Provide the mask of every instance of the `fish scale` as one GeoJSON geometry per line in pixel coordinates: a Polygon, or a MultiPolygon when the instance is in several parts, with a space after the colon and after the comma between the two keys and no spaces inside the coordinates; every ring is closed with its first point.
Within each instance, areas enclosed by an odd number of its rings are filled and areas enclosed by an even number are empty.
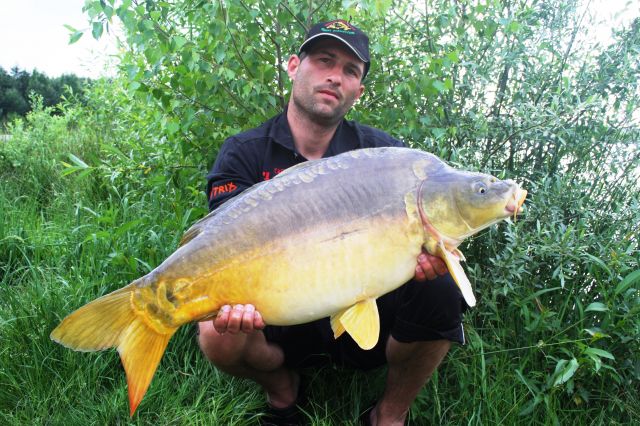
{"type": "Polygon", "coordinates": [[[285,171],[273,179],[258,184],[227,202],[192,226],[185,234],[178,249],[149,274],[114,292],[89,303],[67,316],[51,334],[52,339],[71,349],[87,351],[117,347],[127,375],[131,416],[144,395],[170,338],[181,325],[211,317],[225,304],[253,304],[268,324],[279,325],[299,324],[330,316],[335,338],[346,332],[364,349],[371,349],[379,339],[379,320],[375,299],[405,283],[414,275],[417,257],[423,248],[443,258],[469,306],[476,304],[471,286],[459,263],[461,254],[457,248],[464,238],[498,221],[518,212],[527,192],[511,181],[500,181],[491,176],[452,169],[436,157],[420,150],[388,147],[357,150],[329,158],[302,163],[285,171]]]}

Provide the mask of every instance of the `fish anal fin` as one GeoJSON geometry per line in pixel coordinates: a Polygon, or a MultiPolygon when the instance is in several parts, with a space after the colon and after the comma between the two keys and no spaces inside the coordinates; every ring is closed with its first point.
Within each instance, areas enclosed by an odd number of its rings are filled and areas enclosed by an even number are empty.
{"type": "Polygon", "coordinates": [[[368,350],[374,347],[378,341],[380,330],[380,323],[378,311],[375,299],[370,298],[360,302],[337,314],[332,317],[332,326],[335,336],[338,331],[338,336],[345,331],[351,336],[362,349],[368,350]]]}
{"type": "Polygon", "coordinates": [[[439,241],[437,248],[437,253],[445,262],[448,268],[449,272],[460,289],[466,303],[471,307],[476,306],[476,301],[471,284],[464,270],[460,264],[460,259],[455,256],[457,255],[463,258],[462,253],[456,249],[456,255],[453,254],[446,249],[443,241],[439,241]]]}
{"type": "Polygon", "coordinates": [[[122,342],[117,348],[126,373],[131,417],[133,415],[144,396],[148,388],[168,343],[174,333],[164,334],[158,333],[148,326],[142,318],[138,318],[138,320],[133,322],[123,335],[122,342]]]}
{"type": "Polygon", "coordinates": [[[344,327],[341,323],[339,317],[345,312],[344,310],[332,316],[331,315],[330,321],[331,327],[334,333],[334,338],[336,339],[340,337],[345,331],[344,327]]]}

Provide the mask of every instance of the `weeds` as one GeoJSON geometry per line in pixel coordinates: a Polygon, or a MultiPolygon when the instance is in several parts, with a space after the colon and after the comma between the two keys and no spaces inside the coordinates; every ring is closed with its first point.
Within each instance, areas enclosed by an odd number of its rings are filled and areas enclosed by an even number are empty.
{"type": "MultiPolygon", "coordinates": [[[[264,399],[256,385],[219,373],[204,360],[197,347],[191,327],[183,327],[171,341],[153,382],[136,415],[129,419],[125,377],[116,352],[76,353],[52,342],[48,335],[64,315],[96,297],[123,286],[152,269],[174,250],[184,230],[205,213],[205,201],[200,189],[207,166],[196,169],[175,166],[185,164],[179,149],[161,140],[143,145],[135,136],[151,132],[143,111],[125,115],[131,121],[107,120],[105,111],[114,105],[64,105],[64,114],[53,117],[37,103],[32,114],[12,126],[12,138],[0,146],[0,420],[4,424],[255,424],[264,399]]],[[[467,346],[455,346],[429,384],[421,391],[409,415],[413,424],[632,424],[640,421],[639,390],[640,372],[640,270],[636,232],[640,217],[637,191],[620,191],[608,211],[597,210],[578,177],[555,175],[535,180],[527,214],[520,222],[488,231],[463,248],[471,262],[466,266],[481,302],[465,319],[467,346]]],[[[305,372],[311,383],[309,418],[313,425],[350,424],[380,393],[384,384],[384,369],[366,374],[329,367],[305,372]]]]}

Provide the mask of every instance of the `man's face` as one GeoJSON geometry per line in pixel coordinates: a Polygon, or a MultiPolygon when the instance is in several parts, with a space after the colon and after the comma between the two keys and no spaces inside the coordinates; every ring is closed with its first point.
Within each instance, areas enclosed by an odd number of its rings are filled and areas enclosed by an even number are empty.
{"type": "Polygon", "coordinates": [[[361,80],[364,70],[364,63],[339,41],[335,40],[319,40],[302,60],[295,54],[290,57],[288,65],[288,74],[293,81],[292,96],[293,106],[319,124],[326,125],[335,125],[343,118],[354,103],[362,94],[364,90],[361,80]]]}

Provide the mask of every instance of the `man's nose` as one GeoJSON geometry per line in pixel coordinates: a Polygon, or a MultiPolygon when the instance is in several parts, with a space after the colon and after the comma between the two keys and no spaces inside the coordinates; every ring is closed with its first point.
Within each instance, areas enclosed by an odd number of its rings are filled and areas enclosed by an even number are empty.
{"type": "Polygon", "coordinates": [[[331,83],[336,85],[340,85],[341,83],[341,75],[339,71],[334,67],[331,71],[327,77],[327,81],[331,83]]]}

